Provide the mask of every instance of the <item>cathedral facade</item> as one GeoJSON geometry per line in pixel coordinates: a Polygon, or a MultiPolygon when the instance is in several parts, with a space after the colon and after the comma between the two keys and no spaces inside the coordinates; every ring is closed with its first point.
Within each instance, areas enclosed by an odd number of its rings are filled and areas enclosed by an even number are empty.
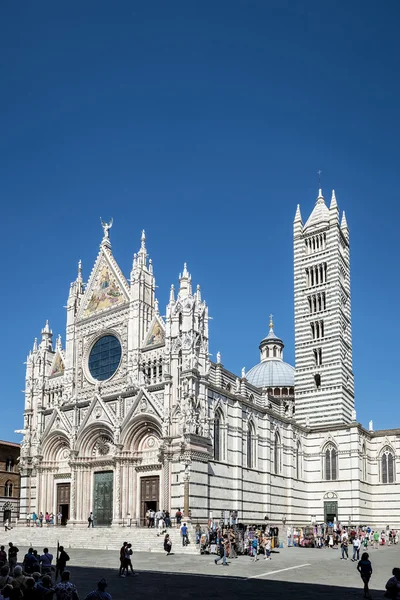
{"type": "Polygon", "coordinates": [[[400,430],[376,431],[364,429],[356,420],[352,360],[349,232],[344,212],[341,219],[334,192],[328,207],[320,191],[311,215],[304,224],[298,206],[294,222],[295,368],[283,361],[283,342],[275,333],[271,316],[268,333],[260,342],[260,362],[246,373],[235,374],[224,368],[219,352],[214,363],[209,359],[208,310],[198,285],[195,290],[185,263],[176,291],[172,284],[165,319],[159,313],[152,261],[148,257],[144,232],[127,280],[113,257],[109,233],[111,224],[103,223],[104,234],[97,259],[87,283],[83,282],[81,265],[68,293],[65,344],[59,336],[55,343],[48,322],[43,329],[39,343],[36,339],[27,359],[23,438],[20,461],[21,483],[21,518],[34,511],[61,513],[63,521],[75,526],[86,525],[91,510],[97,525],[143,524],[147,509],[184,510],[185,515],[202,523],[224,511],[237,512],[239,521],[304,524],[335,519],[360,524],[400,526],[400,430]]]}

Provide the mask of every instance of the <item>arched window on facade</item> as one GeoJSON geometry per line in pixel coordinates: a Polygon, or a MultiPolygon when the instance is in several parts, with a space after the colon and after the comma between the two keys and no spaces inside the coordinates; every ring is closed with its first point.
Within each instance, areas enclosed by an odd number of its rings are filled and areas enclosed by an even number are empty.
{"type": "Polygon", "coordinates": [[[362,477],[363,481],[367,481],[368,477],[367,466],[367,459],[366,446],[364,442],[362,449],[362,477]]]}
{"type": "Polygon", "coordinates": [[[222,412],[218,410],[215,415],[214,422],[214,459],[218,461],[222,461],[224,457],[224,450],[223,427],[223,417],[222,412]]]}
{"type": "Polygon", "coordinates": [[[249,422],[248,426],[247,437],[247,468],[255,468],[255,429],[253,423],[249,422]]]}
{"type": "Polygon", "coordinates": [[[385,447],[381,455],[381,482],[385,484],[389,483],[393,483],[395,479],[394,472],[395,474],[394,465],[395,465],[394,458],[393,450],[389,447],[385,447]]]}
{"type": "Polygon", "coordinates": [[[4,495],[7,497],[11,497],[12,495],[12,490],[13,488],[12,483],[11,481],[7,481],[5,484],[4,489],[4,495]]]}
{"type": "Polygon", "coordinates": [[[337,480],[337,449],[333,444],[329,444],[326,448],[324,453],[325,471],[324,475],[325,480],[337,480]]]}
{"type": "Polygon", "coordinates": [[[274,437],[274,449],[273,447],[274,455],[273,461],[274,463],[274,473],[277,475],[281,473],[281,442],[279,433],[276,430],[274,437]]]}
{"type": "Polygon", "coordinates": [[[269,350],[268,346],[265,350],[265,355],[268,359],[269,357],[269,350]]]}
{"type": "Polygon", "coordinates": [[[273,348],[273,357],[277,357],[277,348],[275,345],[273,348]]]}
{"type": "Polygon", "coordinates": [[[295,451],[295,476],[298,480],[302,478],[302,461],[301,446],[300,441],[297,441],[295,451]]]}

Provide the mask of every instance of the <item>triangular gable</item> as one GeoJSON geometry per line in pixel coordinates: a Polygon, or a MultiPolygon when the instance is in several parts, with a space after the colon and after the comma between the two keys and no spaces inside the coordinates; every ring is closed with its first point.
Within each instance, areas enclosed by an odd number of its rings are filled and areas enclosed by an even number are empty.
{"type": "Polygon", "coordinates": [[[135,415],[140,413],[145,414],[155,414],[157,417],[162,418],[162,412],[160,408],[154,400],[151,394],[148,393],[143,390],[140,390],[125,417],[122,424],[122,429],[128,425],[131,420],[135,415]]]}
{"type": "Polygon", "coordinates": [[[50,371],[50,377],[63,374],[65,369],[64,363],[64,359],[59,351],[57,351],[52,363],[50,371]]]}
{"type": "Polygon", "coordinates": [[[71,428],[71,426],[68,420],[58,408],[55,408],[47,425],[46,426],[42,436],[44,440],[49,432],[53,430],[63,431],[69,435],[71,428]]]}
{"type": "Polygon", "coordinates": [[[83,431],[87,425],[91,422],[99,422],[106,423],[113,428],[115,424],[115,415],[112,415],[106,404],[101,400],[100,396],[96,395],[79,426],[79,431],[83,431]]]}
{"type": "Polygon", "coordinates": [[[163,345],[165,342],[165,326],[160,316],[156,315],[153,319],[151,323],[144,341],[143,347],[144,349],[155,346],[163,345]]]}
{"type": "Polygon", "coordinates": [[[129,298],[129,287],[124,277],[110,251],[103,247],[101,247],[100,251],[90,277],[80,309],[79,314],[79,318],[87,318],[126,303],[129,298]]]}

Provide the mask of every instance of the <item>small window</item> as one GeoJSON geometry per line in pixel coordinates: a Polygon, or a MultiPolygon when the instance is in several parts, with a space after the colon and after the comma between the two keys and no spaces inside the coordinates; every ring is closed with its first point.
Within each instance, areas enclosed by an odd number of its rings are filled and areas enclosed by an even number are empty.
{"type": "Polygon", "coordinates": [[[15,471],[14,470],[14,462],[12,458],[7,458],[6,463],[6,471],[11,472],[15,471]]]}
{"type": "Polygon", "coordinates": [[[7,481],[4,487],[5,496],[8,497],[12,497],[13,486],[11,482],[12,481],[7,481]]]}
{"type": "Polygon", "coordinates": [[[321,386],[321,378],[320,374],[316,373],[314,377],[316,386],[318,388],[322,387],[321,386]]]}

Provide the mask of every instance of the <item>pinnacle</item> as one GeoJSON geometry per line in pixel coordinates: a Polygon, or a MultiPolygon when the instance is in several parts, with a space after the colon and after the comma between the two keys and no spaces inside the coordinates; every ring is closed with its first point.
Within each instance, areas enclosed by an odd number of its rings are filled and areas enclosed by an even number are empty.
{"type": "Polygon", "coordinates": [[[330,208],[331,210],[338,207],[335,192],[335,190],[332,190],[332,195],[331,199],[330,208]]]}
{"type": "Polygon", "coordinates": [[[343,210],[341,222],[341,229],[348,229],[347,219],[346,218],[345,211],[343,210]]]}
{"type": "Polygon", "coordinates": [[[297,207],[294,222],[301,222],[302,224],[302,220],[300,208],[300,204],[297,205],[297,207]]]}

